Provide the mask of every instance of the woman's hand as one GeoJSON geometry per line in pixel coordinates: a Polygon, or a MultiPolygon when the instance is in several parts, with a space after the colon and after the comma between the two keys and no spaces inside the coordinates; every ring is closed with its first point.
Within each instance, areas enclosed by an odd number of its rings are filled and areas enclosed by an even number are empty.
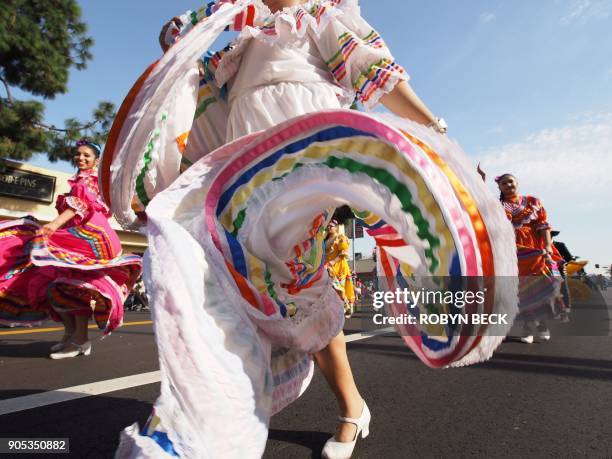
{"type": "Polygon", "coordinates": [[[545,257],[548,264],[551,265],[554,263],[553,254],[553,247],[551,246],[547,246],[545,249],[545,257]]]}
{"type": "Polygon", "coordinates": [[[182,20],[178,17],[174,17],[163,26],[160,33],[159,38],[159,43],[164,53],[170,48],[170,45],[166,43],[166,36],[168,31],[171,27],[175,27],[180,30],[183,25],[182,20]]]}
{"type": "Polygon", "coordinates": [[[49,237],[56,232],[59,228],[59,226],[53,221],[41,227],[41,232],[45,237],[49,237]]]}
{"type": "Polygon", "coordinates": [[[486,173],[482,170],[480,166],[480,161],[477,166],[477,172],[481,177],[484,182],[486,182],[486,173]]]}
{"type": "Polygon", "coordinates": [[[41,231],[44,236],[49,237],[65,224],[73,218],[77,214],[74,210],[70,208],[65,210],[55,219],[41,228],[41,231]]]}

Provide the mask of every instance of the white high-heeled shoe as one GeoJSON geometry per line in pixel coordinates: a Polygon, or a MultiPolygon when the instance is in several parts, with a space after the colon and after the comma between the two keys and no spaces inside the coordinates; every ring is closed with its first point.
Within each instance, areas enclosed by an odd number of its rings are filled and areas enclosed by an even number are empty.
{"type": "Polygon", "coordinates": [[[50,347],[50,350],[52,353],[60,351],[64,349],[70,342],[70,336],[65,334],[61,341],[57,343],[50,347]]]}
{"type": "Polygon", "coordinates": [[[91,354],[92,347],[90,341],[86,341],[86,342],[80,345],[74,343],[70,343],[65,346],[62,350],[50,354],[49,358],[56,360],[76,357],[82,354],[83,355],[87,356],[91,354]]]}
{"type": "Polygon", "coordinates": [[[364,400],[364,405],[361,416],[357,419],[339,416],[338,421],[345,423],[353,423],[357,428],[353,441],[349,442],[340,442],[335,439],[335,435],[327,441],[322,451],[322,457],[325,459],[350,459],[358,437],[361,432],[361,437],[365,439],[369,434],[369,426],[371,419],[371,414],[367,405],[364,400]]]}

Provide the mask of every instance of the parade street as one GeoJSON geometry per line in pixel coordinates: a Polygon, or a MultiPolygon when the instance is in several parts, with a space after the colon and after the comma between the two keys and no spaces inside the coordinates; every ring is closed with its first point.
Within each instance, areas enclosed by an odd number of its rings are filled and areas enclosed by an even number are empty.
{"type": "MultiPolygon", "coordinates": [[[[359,313],[345,324],[350,359],[357,382],[368,403],[373,415],[369,438],[358,441],[354,457],[369,458],[442,457],[612,457],[612,337],[553,337],[550,342],[529,345],[510,339],[503,343],[490,361],[472,367],[432,371],[418,360],[395,333],[385,330],[372,336],[362,332],[368,313],[359,313]]],[[[49,346],[61,337],[61,330],[53,322],[43,329],[0,328],[0,437],[70,438],[71,457],[113,457],[121,429],[135,422],[144,423],[159,392],[159,377],[155,343],[149,313],[132,312],[127,314],[124,326],[102,341],[94,340],[92,356],[56,361],[47,358],[49,346]]],[[[334,428],[337,410],[333,396],[320,374],[316,374],[310,387],[298,401],[272,419],[265,458],[318,458],[320,450],[334,428]]],[[[605,293],[610,305],[612,290],[605,293]]]]}

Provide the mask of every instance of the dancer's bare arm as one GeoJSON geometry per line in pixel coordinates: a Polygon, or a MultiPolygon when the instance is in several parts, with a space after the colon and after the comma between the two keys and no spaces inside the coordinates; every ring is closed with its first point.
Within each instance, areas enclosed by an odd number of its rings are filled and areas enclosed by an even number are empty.
{"type": "Polygon", "coordinates": [[[541,233],[545,243],[545,248],[548,253],[551,254],[553,250],[552,243],[552,239],[551,230],[547,228],[541,230],[541,233]]]}
{"type": "Polygon", "coordinates": [[[45,236],[50,236],[76,215],[76,212],[72,209],[67,209],[60,214],[57,218],[42,227],[42,231],[45,236]]]}
{"type": "Polygon", "coordinates": [[[401,80],[392,91],[381,98],[380,100],[382,104],[398,116],[409,119],[422,124],[436,126],[438,131],[446,131],[442,127],[438,125],[438,120],[418,96],[407,82],[401,80]]]}

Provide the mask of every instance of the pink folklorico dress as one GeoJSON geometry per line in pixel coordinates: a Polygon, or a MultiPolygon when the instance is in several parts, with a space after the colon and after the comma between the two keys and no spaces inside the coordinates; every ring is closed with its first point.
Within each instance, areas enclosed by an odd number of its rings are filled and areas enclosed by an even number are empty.
{"type": "Polygon", "coordinates": [[[123,304],[129,291],[141,274],[141,258],[135,255],[123,255],[119,238],[109,223],[110,211],[99,195],[96,170],[78,172],[70,181],[71,191],[58,197],[56,207],[59,214],[68,209],[74,210],[76,215],[48,238],[40,233],[41,225],[30,218],[0,222],[0,323],[7,325],[32,325],[42,322],[50,316],[55,320],[60,320],[59,313],[68,313],[93,316],[98,326],[107,334],[122,324],[123,304]]]}

